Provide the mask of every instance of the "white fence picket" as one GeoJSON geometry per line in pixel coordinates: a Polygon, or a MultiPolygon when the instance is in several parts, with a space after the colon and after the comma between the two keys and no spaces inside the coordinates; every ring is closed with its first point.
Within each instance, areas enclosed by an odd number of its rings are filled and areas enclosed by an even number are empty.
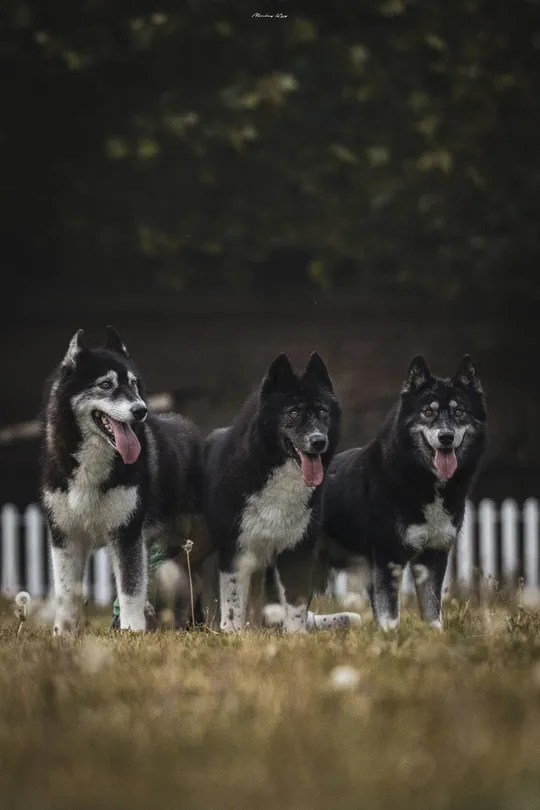
{"type": "Polygon", "coordinates": [[[19,561],[20,557],[19,552],[18,534],[20,518],[19,512],[13,504],[7,504],[3,507],[1,516],[2,534],[2,574],[1,578],[2,588],[2,592],[9,596],[13,596],[19,589],[19,561]]]}
{"type": "Polygon", "coordinates": [[[478,513],[479,527],[481,539],[480,550],[480,566],[483,577],[487,579],[495,580],[497,576],[496,533],[497,514],[495,503],[489,499],[485,499],[479,504],[478,513]]]}
{"type": "Polygon", "coordinates": [[[458,583],[465,589],[470,588],[473,583],[474,559],[474,531],[476,515],[476,511],[475,507],[472,503],[468,502],[466,506],[463,525],[457,541],[456,566],[458,583]]]}
{"type": "Polygon", "coordinates": [[[506,585],[511,586],[515,584],[516,580],[516,576],[519,565],[518,533],[519,525],[519,511],[517,503],[513,500],[507,499],[502,503],[501,510],[501,535],[502,579],[506,585]]]}
{"type": "Polygon", "coordinates": [[[528,589],[537,589],[539,584],[539,538],[538,534],[539,520],[539,505],[537,499],[529,499],[525,502],[523,511],[524,523],[524,562],[525,584],[528,589]]]}
{"type": "Polygon", "coordinates": [[[31,595],[38,598],[44,597],[45,584],[43,580],[43,567],[45,550],[42,512],[37,505],[31,504],[27,509],[24,515],[24,519],[26,538],[26,563],[25,567],[26,571],[26,581],[25,586],[31,595]]]}
{"type": "Polygon", "coordinates": [[[105,606],[111,603],[113,598],[113,590],[112,583],[111,568],[108,554],[106,548],[101,548],[95,554],[94,558],[95,568],[95,583],[94,596],[97,604],[105,606]]]}

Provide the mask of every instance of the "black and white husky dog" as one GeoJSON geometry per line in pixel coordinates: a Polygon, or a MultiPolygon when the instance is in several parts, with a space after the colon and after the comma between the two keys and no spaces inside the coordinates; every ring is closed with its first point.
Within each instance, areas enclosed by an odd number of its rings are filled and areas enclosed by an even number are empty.
{"type": "MultiPolygon", "coordinates": [[[[318,354],[313,352],[303,375],[295,375],[287,355],[281,354],[273,361],[260,387],[252,394],[231,426],[214,431],[207,440],[205,472],[204,512],[213,544],[218,550],[220,626],[226,633],[245,628],[250,586],[254,574],[263,572],[266,589],[264,601],[278,603],[283,611],[281,625],[287,633],[307,630],[309,600],[311,596],[314,552],[320,529],[321,485],[339,439],[341,412],[326,366],[318,354]]],[[[360,618],[353,614],[338,614],[334,617],[311,616],[315,627],[342,626],[360,618]]]]}
{"type": "Polygon", "coordinates": [[[448,379],[433,376],[423,358],[419,355],[413,359],[399,399],[376,438],[364,448],[351,449],[336,456],[328,470],[324,499],[322,564],[344,568],[367,564],[369,589],[375,620],[386,630],[399,625],[399,589],[404,566],[411,561],[421,614],[433,627],[442,628],[441,608],[442,590],[449,551],[462,525],[466,499],[478,469],[486,444],[486,403],[479,378],[471,356],[465,355],[455,377],[448,379]]]}
{"type": "Polygon", "coordinates": [[[148,412],[143,381],[116,331],[108,326],[105,347],[91,350],[84,345],[82,329],[74,335],[64,358],[49,380],[45,405],[45,446],[42,474],[42,504],[49,523],[57,610],[54,630],[59,633],[66,629],[76,630],[80,616],[81,590],[86,563],[92,550],[107,544],[112,560],[120,606],[120,628],[138,631],[146,630],[147,575],[146,544],[150,539],[173,537],[187,517],[201,512],[199,504],[202,491],[202,443],[194,424],[175,414],[160,416],[148,412]]]}

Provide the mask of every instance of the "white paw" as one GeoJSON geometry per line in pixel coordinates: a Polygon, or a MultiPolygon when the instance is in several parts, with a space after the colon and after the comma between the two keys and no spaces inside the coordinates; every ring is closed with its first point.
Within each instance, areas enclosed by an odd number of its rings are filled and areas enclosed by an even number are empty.
{"type": "Polygon", "coordinates": [[[241,627],[236,627],[232,621],[228,619],[229,620],[223,620],[220,624],[220,628],[221,632],[228,634],[233,634],[240,631],[241,627]]]}
{"type": "Polygon", "coordinates": [[[78,624],[77,620],[57,619],[55,622],[53,629],[53,636],[66,635],[76,635],[78,632],[78,624]]]}
{"type": "Polygon", "coordinates": [[[378,621],[380,628],[385,632],[395,630],[399,626],[400,622],[399,618],[381,617],[378,621]]]}
{"type": "Polygon", "coordinates": [[[362,619],[360,614],[353,612],[349,612],[341,614],[346,620],[346,626],[352,627],[356,627],[362,625],[362,619]]]}

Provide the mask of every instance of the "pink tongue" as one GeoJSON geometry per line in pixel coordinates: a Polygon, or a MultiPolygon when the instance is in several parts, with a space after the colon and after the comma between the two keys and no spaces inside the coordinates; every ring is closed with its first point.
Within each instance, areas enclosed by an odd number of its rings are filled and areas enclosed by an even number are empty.
{"type": "Polygon", "coordinates": [[[116,449],[120,454],[125,464],[131,464],[135,462],[139,456],[141,449],[139,441],[132,429],[128,424],[118,422],[108,417],[109,422],[113,430],[114,434],[116,449]]]}
{"type": "Polygon", "coordinates": [[[320,455],[313,456],[309,456],[297,449],[301,459],[301,467],[302,477],[307,487],[317,487],[322,483],[324,475],[321,458],[320,455]]]}
{"type": "Polygon", "coordinates": [[[455,452],[452,448],[450,451],[446,451],[436,450],[434,462],[437,470],[441,478],[446,479],[450,479],[454,474],[457,468],[457,461],[455,452]]]}

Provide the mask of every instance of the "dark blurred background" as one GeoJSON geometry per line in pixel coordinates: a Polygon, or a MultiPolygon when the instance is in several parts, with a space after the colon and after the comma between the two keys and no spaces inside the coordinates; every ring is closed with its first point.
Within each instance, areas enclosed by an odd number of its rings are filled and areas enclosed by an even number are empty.
{"type": "MultiPolygon", "coordinates": [[[[473,353],[485,382],[491,418],[491,447],[476,495],[524,498],[538,493],[540,483],[538,402],[540,206],[540,3],[533,0],[458,0],[430,3],[411,0],[334,0],[316,11],[293,0],[112,3],[106,0],[3,0],[0,13],[1,266],[2,371],[0,429],[37,417],[44,378],[59,361],[74,330],[83,326],[90,341],[101,341],[106,323],[115,325],[143,370],[150,393],[169,392],[178,408],[208,430],[229,420],[276,353],[285,349],[300,368],[314,348],[326,358],[345,410],[344,446],[369,440],[394,399],[413,353],[423,352],[437,373],[451,374],[465,351],[473,353]]],[[[5,438],[0,443],[0,502],[26,503],[36,498],[39,443],[35,438],[5,438]]]]}

